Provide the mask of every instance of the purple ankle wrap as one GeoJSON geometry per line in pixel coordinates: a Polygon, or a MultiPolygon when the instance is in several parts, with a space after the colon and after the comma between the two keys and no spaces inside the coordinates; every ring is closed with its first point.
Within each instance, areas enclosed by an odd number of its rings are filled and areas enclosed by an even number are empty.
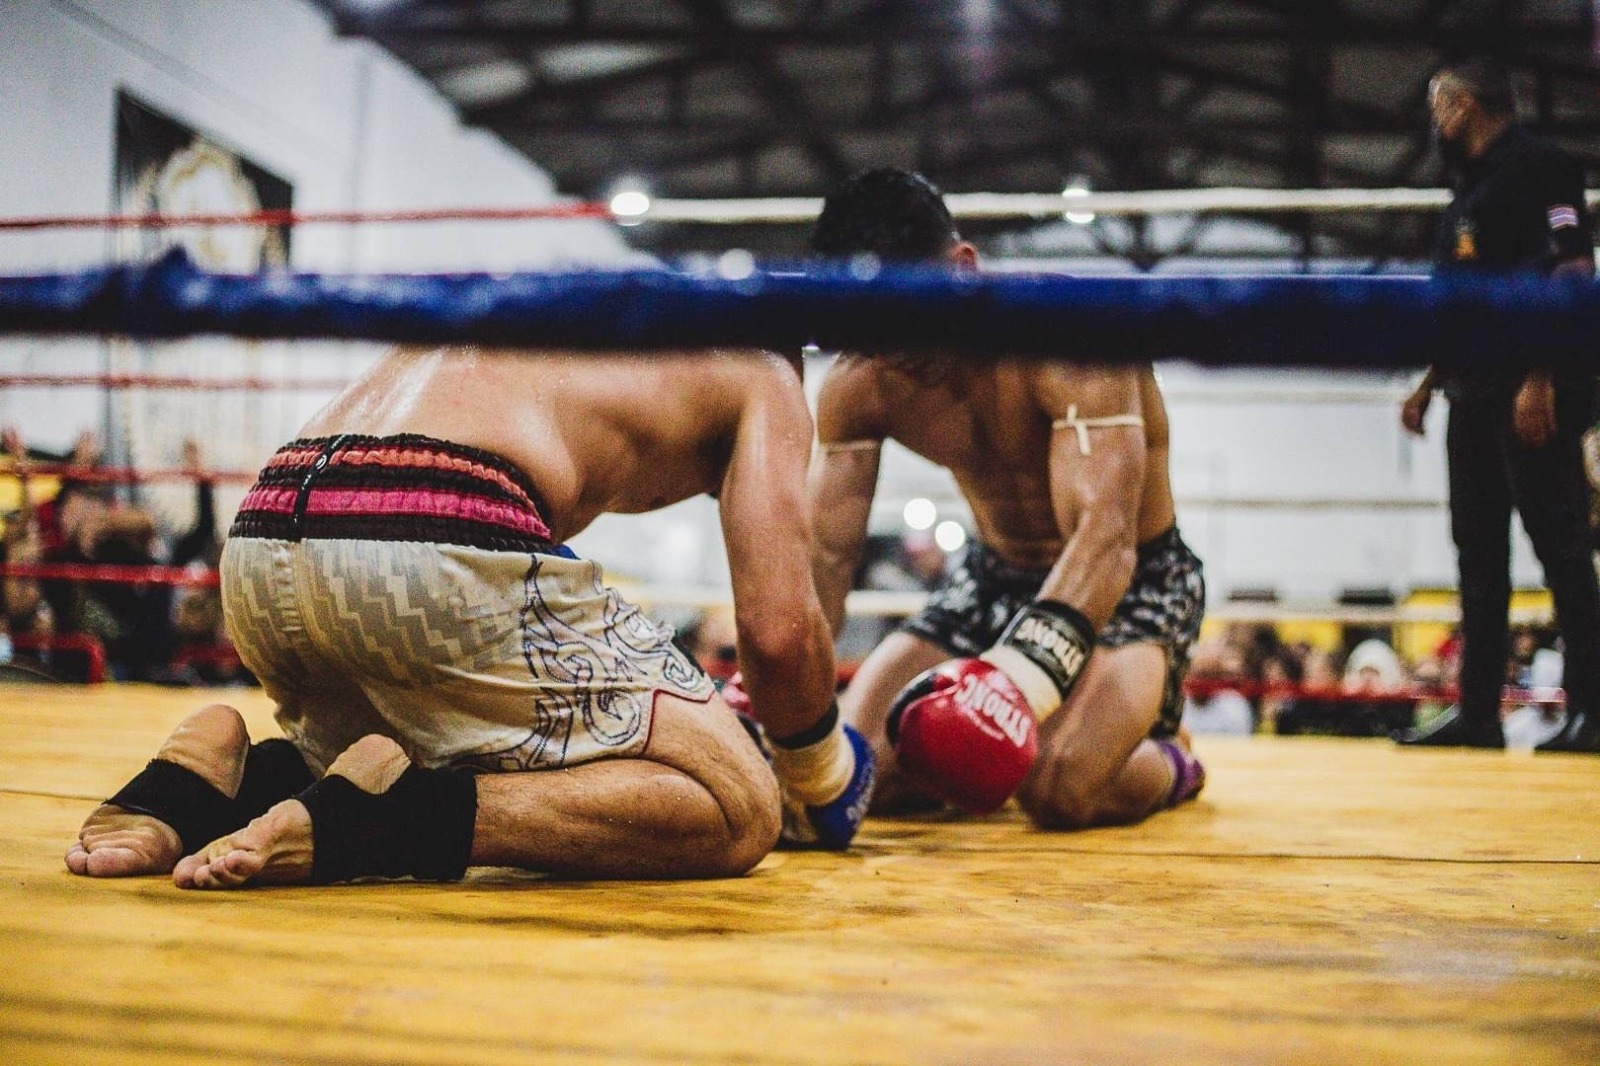
{"type": "Polygon", "coordinates": [[[1205,771],[1203,765],[1194,756],[1173,740],[1162,739],[1155,741],[1173,768],[1173,783],[1164,802],[1164,806],[1173,807],[1194,797],[1202,790],[1205,782],[1205,771]]]}

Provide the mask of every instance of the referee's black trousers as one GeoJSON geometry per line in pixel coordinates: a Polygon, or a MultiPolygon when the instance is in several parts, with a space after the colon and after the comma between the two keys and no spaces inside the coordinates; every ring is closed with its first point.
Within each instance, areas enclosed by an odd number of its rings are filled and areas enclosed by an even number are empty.
{"type": "Polygon", "coordinates": [[[1565,644],[1563,684],[1571,707],[1600,713],[1600,592],[1590,548],[1590,488],[1583,461],[1581,440],[1593,417],[1594,378],[1558,378],[1556,388],[1557,434],[1545,446],[1531,450],[1520,443],[1511,424],[1516,386],[1470,389],[1451,399],[1447,438],[1452,533],[1458,554],[1462,617],[1461,717],[1486,726],[1499,720],[1501,688],[1506,678],[1510,592],[1510,518],[1515,507],[1543,568],[1565,644]]]}

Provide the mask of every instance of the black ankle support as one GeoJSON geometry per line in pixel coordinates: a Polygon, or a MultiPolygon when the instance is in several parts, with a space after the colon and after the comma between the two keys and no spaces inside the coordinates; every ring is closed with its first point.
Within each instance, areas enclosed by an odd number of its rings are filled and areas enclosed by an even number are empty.
{"type": "Polygon", "coordinates": [[[310,812],[313,834],[312,883],[323,884],[365,877],[399,878],[409,876],[422,880],[453,881],[464,876],[470,857],[477,802],[475,776],[465,770],[408,768],[383,794],[371,795],[343,777],[329,774],[297,796],[310,812]]]}
{"type": "Polygon", "coordinates": [[[243,817],[242,825],[264,813],[278,802],[295,796],[313,783],[315,778],[299,752],[289,740],[271,739],[253,745],[247,753],[244,772],[236,801],[243,817]]]}
{"type": "Polygon", "coordinates": [[[104,802],[163,821],[178,833],[185,855],[196,853],[207,844],[241,828],[281,800],[294,796],[315,780],[297,749],[287,740],[273,739],[252,746],[246,754],[245,767],[237,797],[231,799],[195,772],[169,760],[154,759],[119,792],[104,802]]]}
{"type": "Polygon", "coordinates": [[[212,841],[242,827],[249,820],[240,816],[237,803],[193,771],[168,760],[152,758],[145,768],[117,793],[105,802],[135,813],[151,816],[171,827],[179,835],[185,855],[193,854],[212,841]]]}

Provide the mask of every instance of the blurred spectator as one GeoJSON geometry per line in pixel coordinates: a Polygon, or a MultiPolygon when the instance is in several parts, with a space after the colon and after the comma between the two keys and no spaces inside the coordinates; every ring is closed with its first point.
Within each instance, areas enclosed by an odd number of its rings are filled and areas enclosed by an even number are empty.
{"type": "Polygon", "coordinates": [[[1303,670],[1302,688],[1309,693],[1326,696],[1331,695],[1338,690],[1341,666],[1338,657],[1326,650],[1304,647],[1301,654],[1303,670]]]}
{"type": "Polygon", "coordinates": [[[1244,659],[1244,665],[1248,675],[1261,680],[1267,663],[1284,655],[1287,649],[1276,629],[1270,624],[1258,623],[1230,626],[1227,637],[1228,642],[1240,651],[1244,659]]]}
{"type": "Polygon", "coordinates": [[[1397,653],[1383,640],[1369,639],[1357,645],[1348,658],[1341,688],[1345,698],[1343,705],[1346,721],[1342,735],[1385,736],[1414,725],[1414,705],[1404,691],[1405,673],[1397,653]]]}
{"type": "MultiPolygon", "coordinates": [[[[7,491],[6,502],[10,506],[0,538],[0,562],[11,564],[37,564],[43,559],[43,539],[36,501],[50,498],[39,491],[38,483],[41,479],[31,476],[30,465],[37,460],[58,461],[60,457],[27,449],[16,432],[9,429],[0,434],[0,447],[13,491],[7,491]]],[[[49,655],[32,646],[27,638],[47,637],[54,632],[50,609],[43,597],[40,583],[36,578],[7,576],[0,583],[0,614],[8,653],[5,661],[19,668],[48,673],[49,655]]],[[[60,487],[52,478],[47,491],[53,493],[60,487]]]]}
{"type": "Polygon", "coordinates": [[[1435,656],[1420,661],[1412,668],[1410,681],[1413,691],[1418,697],[1414,707],[1413,719],[1418,729],[1423,727],[1448,708],[1454,681],[1451,665],[1447,660],[1435,656]]]}
{"type": "MultiPolygon", "coordinates": [[[[104,510],[110,497],[104,486],[74,478],[64,478],[53,494],[38,505],[37,513],[44,552],[48,555],[60,552],[70,540],[83,535],[85,527],[93,524],[104,510]]],[[[100,466],[102,450],[97,437],[87,430],[79,435],[71,452],[66,456],[49,456],[49,460],[67,463],[75,467],[87,469],[100,466]]],[[[29,451],[30,457],[42,456],[47,453],[29,451]]]]}
{"type": "Polygon", "coordinates": [[[1186,698],[1182,718],[1182,725],[1193,734],[1249,735],[1255,731],[1255,712],[1244,692],[1253,686],[1244,651],[1230,640],[1213,638],[1197,641],[1191,653],[1189,678],[1192,694],[1186,698]]]}
{"type": "Polygon", "coordinates": [[[1302,651],[1302,678],[1299,692],[1281,705],[1276,716],[1276,732],[1285,735],[1337,733],[1337,727],[1342,717],[1340,702],[1341,689],[1338,663],[1334,656],[1324,650],[1307,648],[1302,651]]]}
{"type": "MultiPolygon", "coordinates": [[[[54,579],[44,582],[44,590],[60,633],[83,633],[97,638],[105,648],[109,668],[114,679],[189,682],[191,678],[173,676],[172,657],[177,643],[173,623],[173,585],[153,582],[131,581],[119,582],[54,579]]],[[[60,547],[44,551],[45,562],[138,567],[164,564],[181,567],[217,551],[212,483],[205,474],[197,444],[191,440],[184,445],[183,467],[196,477],[196,523],[161,557],[153,518],[140,508],[129,506],[110,507],[90,492],[69,491],[70,483],[64,485],[53,514],[61,535],[60,547]]]]}
{"type": "Polygon", "coordinates": [[[1535,655],[1541,646],[1541,634],[1533,627],[1524,625],[1514,628],[1510,634],[1508,658],[1506,666],[1505,684],[1515,688],[1526,686],[1527,676],[1535,655]]]}
{"type": "Polygon", "coordinates": [[[1507,747],[1511,749],[1531,749],[1558,734],[1567,722],[1565,706],[1557,701],[1564,669],[1563,653],[1551,648],[1538,648],[1530,657],[1529,665],[1518,677],[1515,688],[1530,699],[1517,706],[1504,717],[1503,724],[1507,747]]]}
{"type": "Polygon", "coordinates": [[[1277,732],[1276,725],[1280,712],[1293,698],[1303,679],[1303,665],[1292,649],[1281,647],[1279,651],[1263,662],[1260,674],[1262,693],[1258,706],[1258,719],[1262,732],[1277,732]]]}
{"type": "Polygon", "coordinates": [[[219,590],[213,587],[187,586],[176,589],[173,617],[174,649],[168,675],[157,679],[170,682],[200,685],[224,685],[253,684],[256,680],[243,665],[227,633],[223,618],[219,590]]]}
{"type": "Polygon", "coordinates": [[[854,588],[883,591],[930,591],[938,586],[944,577],[947,557],[930,532],[916,531],[903,536],[877,535],[869,537],[854,583],[854,588]]]}
{"type": "Polygon", "coordinates": [[[697,662],[712,680],[720,686],[738,669],[737,650],[737,634],[732,609],[719,607],[705,610],[695,619],[679,629],[679,643],[697,662]]]}

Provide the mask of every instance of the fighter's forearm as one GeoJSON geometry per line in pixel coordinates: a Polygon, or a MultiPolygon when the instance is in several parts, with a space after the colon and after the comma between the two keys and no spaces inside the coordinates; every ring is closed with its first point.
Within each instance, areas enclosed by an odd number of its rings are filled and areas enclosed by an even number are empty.
{"type": "Polygon", "coordinates": [[[846,603],[852,580],[855,563],[855,553],[834,552],[819,548],[813,561],[812,574],[825,622],[831,635],[836,638],[844,622],[846,611],[846,603]]]}
{"type": "Polygon", "coordinates": [[[1074,446],[1072,436],[1058,434],[1052,468],[1057,519],[1065,537],[1063,550],[1041,589],[1040,597],[1065,603],[1082,613],[1097,629],[1105,625],[1131,580],[1137,551],[1139,491],[1145,480],[1147,451],[1142,426],[1129,425],[1105,429],[1090,451],[1074,446]]]}
{"type": "Polygon", "coordinates": [[[753,713],[770,734],[779,738],[797,734],[816,724],[833,700],[836,678],[832,639],[819,614],[804,613],[801,617],[785,619],[782,626],[740,627],[739,646],[740,666],[753,713]]]}
{"type": "Polygon", "coordinates": [[[846,599],[867,534],[876,478],[880,444],[874,441],[861,444],[825,446],[812,470],[809,483],[809,505],[812,526],[810,566],[813,580],[830,633],[836,636],[844,622],[846,599]]]}
{"type": "Polygon", "coordinates": [[[1066,545],[1061,556],[1041,588],[1039,598],[1065,603],[1080,611],[1098,630],[1107,623],[1131,580],[1136,560],[1137,549],[1135,532],[1130,521],[1107,520],[1080,524],[1066,545]]]}

